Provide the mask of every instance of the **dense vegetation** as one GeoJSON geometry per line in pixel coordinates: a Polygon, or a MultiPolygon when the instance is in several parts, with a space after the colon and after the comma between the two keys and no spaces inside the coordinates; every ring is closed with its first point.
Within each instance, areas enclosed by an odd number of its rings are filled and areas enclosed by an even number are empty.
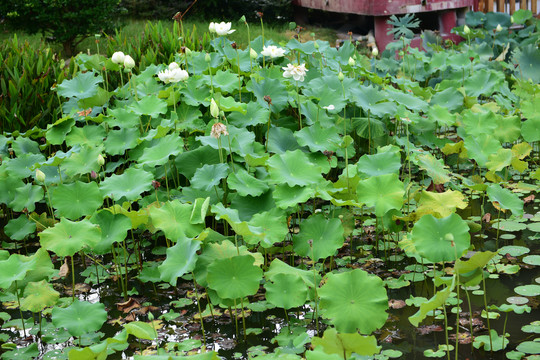
{"type": "Polygon", "coordinates": [[[538,209],[540,118],[539,23],[527,10],[513,15],[468,13],[467,26],[454,29],[466,39],[459,46],[425,35],[425,53],[408,46],[406,21],[394,32],[401,37],[379,56],[365,57],[351,41],[337,48],[324,41],[290,41],[278,44],[262,36],[247,39],[245,49],[229,40],[230,24],[211,24],[212,33],[198,40],[203,47],[173,48],[173,57],[161,54],[152,46],[135,45],[125,52],[79,54],[71,63],[72,76],[54,85],[56,121],[50,125],[0,134],[0,199],[3,230],[0,254],[1,345],[4,359],[98,359],[133,356],[137,359],[215,359],[219,356],[252,359],[383,359],[421,354],[428,357],[483,358],[491,351],[515,360],[539,352],[537,315],[539,288],[537,277],[540,213],[538,209]],[[434,344],[416,340],[433,331],[442,334],[434,344]],[[508,317],[525,326],[510,331],[508,317]],[[500,288],[510,278],[510,294],[500,288]]]}

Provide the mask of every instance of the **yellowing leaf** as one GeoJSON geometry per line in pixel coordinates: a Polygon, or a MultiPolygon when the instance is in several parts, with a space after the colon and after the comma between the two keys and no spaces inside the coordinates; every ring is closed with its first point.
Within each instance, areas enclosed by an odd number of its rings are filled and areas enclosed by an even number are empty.
{"type": "Polygon", "coordinates": [[[463,194],[458,191],[448,190],[443,193],[439,193],[422,191],[419,201],[419,206],[416,212],[419,218],[427,214],[431,214],[436,217],[441,218],[446,217],[455,212],[457,208],[463,209],[467,207],[467,203],[463,194]]]}

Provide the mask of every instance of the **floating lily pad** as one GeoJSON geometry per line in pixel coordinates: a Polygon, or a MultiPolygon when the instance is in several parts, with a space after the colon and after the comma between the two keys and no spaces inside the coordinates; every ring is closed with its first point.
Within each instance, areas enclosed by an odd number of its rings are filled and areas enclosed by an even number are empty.
{"type": "Polygon", "coordinates": [[[503,247],[499,249],[499,253],[500,255],[504,255],[508,254],[514,257],[517,257],[526,254],[530,252],[530,249],[526,247],[522,246],[515,246],[509,245],[503,247]]]}
{"type": "Polygon", "coordinates": [[[527,285],[519,286],[513,289],[519,295],[531,297],[540,295],[540,285],[532,284],[527,285]]]}
{"type": "Polygon", "coordinates": [[[21,310],[28,311],[37,312],[41,311],[47,307],[54,306],[59,298],[60,294],[52,288],[52,286],[47,281],[43,280],[39,282],[32,282],[27,285],[24,291],[24,298],[21,304],[21,310]]]}
{"type": "Polygon", "coordinates": [[[539,334],[540,332],[540,321],[533,321],[533,322],[527,325],[525,325],[520,329],[524,332],[529,333],[534,333],[539,334]]]}
{"type": "Polygon", "coordinates": [[[521,231],[527,228],[526,224],[513,221],[505,220],[501,220],[501,221],[494,223],[493,226],[495,228],[499,228],[500,230],[510,232],[521,231]]]}
{"type": "Polygon", "coordinates": [[[521,260],[525,263],[531,265],[540,265],[540,255],[529,255],[527,256],[526,256],[521,260]]]}
{"type": "Polygon", "coordinates": [[[524,341],[517,346],[516,350],[527,354],[540,354],[540,341],[524,341]]]}
{"type": "Polygon", "coordinates": [[[262,271],[259,267],[254,265],[255,258],[250,255],[238,255],[233,257],[215,260],[208,268],[207,282],[210,288],[215,290],[221,298],[230,299],[235,299],[253,295],[259,290],[259,283],[262,278],[262,271]]]}
{"type": "Polygon", "coordinates": [[[264,286],[266,290],[266,298],[269,303],[281,308],[288,309],[304,305],[308,294],[308,288],[300,276],[281,273],[272,277],[273,281],[266,282],[264,286]]]}
{"type": "Polygon", "coordinates": [[[505,300],[509,303],[512,304],[521,305],[525,304],[529,302],[530,301],[526,298],[525,297],[513,296],[514,297],[509,297],[505,300]]]}

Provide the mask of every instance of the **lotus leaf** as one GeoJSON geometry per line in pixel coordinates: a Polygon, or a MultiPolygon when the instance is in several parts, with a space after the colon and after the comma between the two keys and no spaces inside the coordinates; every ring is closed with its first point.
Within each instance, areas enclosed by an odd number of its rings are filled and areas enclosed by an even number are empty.
{"type": "Polygon", "coordinates": [[[35,211],[35,203],[40,201],[44,198],[44,193],[43,189],[39,186],[33,185],[30,182],[24,185],[15,189],[14,195],[14,199],[8,204],[14,211],[21,212],[25,209],[29,212],[35,211]]]}
{"type": "Polygon", "coordinates": [[[24,291],[24,298],[21,304],[21,310],[28,311],[37,312],[41,311],[47,307],[54,306],[59,298],[60,294],[52,288],[52,287],[47,281],[43,280],[39,282],[32,282],[28,283],[24,291]]]}
{"type": "Polygon", "coordinates": [[[101,241],[93,247],[93,252],[97,254],[104,254],[110,251],[111,247],[114,243],[123,241],[127,235],[127,231],[132,228],[132,223],[128,217],[122,214],[114,214],[107,210],[102,210],[95,213],[90,220],[94,224],[98,225],[101,230],[101,241]]]}
{"type": "Polygon", "coordinates": [[[266,282],[264,286],[266,290],[266,297],[267,301],[276,306],[281,308],[288,309],[304,305],[308,294],[308,288],[299,275],[280,273],[273,276],[273,281],[266,282]]]}
{"type": "Polygon", "coordinates": [[[507,189],[503,189],[499,184],[493,184],[488,186],[487,190],[487,194],[489,198],[492,202],[497,202],[501,208],[511,210],[514,215],[519,216],[523,216],[523,202],[518,196],[507,189]]]}
{"type": "Polygon", "coordinates": [[[338,274],[331,273],[326,276],[326,282],[319,290],[321,312],[324,317],[328,318],[338,331],[348,333],[353,333],[358,330],[363,334],[370,334],[377,329],[383,326],[388,316],[386,312],[388,308],[388,297],[382,281],[379,277],[369,274],[363,270],[356,269],[351,271],[338,274]]]}
{"type": "Polygon", "coordinates": [[[177,200],[165,202],[161,207],[150,207],[149,212],[150,218],[154,227],[163,231],[166,237],[174,242],[186,238],[193,238],[199,235],[204,228],[204,227],[201,223],[194,224],[190,222],[193,209],[193,204],[184,204],[177,200]]]}
{"type": "Polygon", "coordinates": [[[70,131],[65,140],[67,145],[70,147],[77,145],[82,145],[90,147],[93,147],[101,143],[106,136],[106,131],[102,126],[91,125],[83,127],[75,127],[70,131]]]}
{"type": "Polygon", "coordinates": [[[334,126],[328,128],[324,128],[317,122],[311,126],[305,127],[301,130],[293,134],[301,146],[307,146],[312,152],[337,151],[340,138],[336,127],[334,126]]]}
{"type": "Polygon", "coordinates": [[[66,308],[55,307],[52,311],[52,321],[55,326],[64,328],[73,336],[77,337],[99,330],[103,324],[107,319],[107,313],[104,304],[100,303],[91,303],[75,299],[73,303],[66,308]]]}
{"type": "Polygon", "coordinates": [[[412,159],[419,167],[427,172],[428,176],[432,178],[432,179],[435,184],[444,184],[451,180],[447,168],[444,163],[441,159],[436,159],[432,154],[427,153],[425,154],[418,154],[412,157],[412,159]]]}
{"type": "Polygon", "coordinates": [[[414,226],[411,233],[411,238],[419,254],[423,257],[433,262],[454,261],[460,258],[463,252],[469,248],[470,242],[469,228],[466,222],[457,214],[454,213],[446,217],[439,219],[429,215],[423,216],[414,226]]]}
{"type": "Polygon", "coordinates": [[[272,247],[275,243],[283,241],[289,232],[287,225],[287,220],[285,215],[279,210],[274,208],[273,210],[256,214],[250,219],[249,224],[254,227],[262,229],[262,233],[259,235],[245,235],[244,240],[250,244],[256,244],[260,242],[260,245],[264,248],[272,247]]]}
{"type": "Polygon", "coordinates": [[[46,229],[39,234],[41,245],[46,249],[52,251],[59,256],[64,257],[73,255],[77,252],[86,248],[91,248],[100,242],[101,238],[101,230],[87,219],[77,222],[62,218],[60,222],[46,229]]]}
{"type": "Polygon", "coordinates": [[[420,194],[419,205],[416,211],[419,218],[426,214],[431,214],[438,218],[446,217],[455,212],[457,208],[464,209],[468,206],[464,196],[460,191],[448,190],[442,193],[424,191],[420,194]]]}
{"type": "Polygon", "coordinates": [[[35,222],[31,221],[25,216],[20,216],[17,218],[9,221],[4,228],[4,233],[8,236],[13,240],[23,240],[29,235],[36,231],[36,226],[35,222]]]}
{"type": "Polygon", "coordinates": [[[235,299],[253,295],[259,290],[259,283],[262,278],[262,270],[254,264],[255,259],[250,255],[238,255],[232,257],[215,260],[208,268],[207,282],[209,287],[215,290],[221,298],[228,299],[235,299]]]}
{"type": "Polygon", "coordinates": [[[104,78],[91,71],[89,71],[84,73],[80,73],[72,79],[63,81],[62,83],[58,85],[57,90],[59,95],[68,98],[75,97],[73,98],[82,99],[89,98],[97,94],[98,88],[98,84],[102,83],[104,78]]]}
{"type": "Polygon", "coordinates": [[[387,174],[398,173],[401,166],[401,160],[399,155],[399,151],[381,151],[376,154],[372,155],[363,155],[359,160],[357,164],[358,170],[361,173],[365,174],[369,177],[383,175],[387,174]]]}
{"type": "Polygon", "coordinates": [[[302,256],[307,256],[311,257],[313,261],[317,261],[333,255],[337,250],[343,246],[344,240],[344,229],[340,219],[327,219],[321,214],[316,214],[311,216],[300,224],[300,232],[293,237],[293,246],[296,253],[302,256]]]}
{"type": "Polygon", "coordinates": [[[140,339],[151,340],[156,339],[158,335],[155,329],[155,327],[151,324],[139,321],[133,321],[124,325],[128,335],[132,335],[140,339]]]}
{"type": "Polygon", "coordinates": [[[96,182],[85,183],[80,181],[76,181],[69,184],[61,183],[52,192],[52,201],[53,205],[57,210],[59,216],[74,220],[79,219],[80,217],[93,214],[103,203],[103,197],[96,182]]]}
{"type": "Polygon", "coordinates": [[[61,168],[67,175],[72,176],[88,174],[92,172],[92,171],[99,172],[100,167],[98,163],[98,156],[101,155],[102,151],[101,147],[94,147],[82,146],[78,152],[73,152],[67,159],[62,162],[61,168]]]}
{"type": "Polygon", "coordinates": [[[177,278],[182,276],[187,273],[193,271],[197,258],[197,252],[200,248],[200,241],[194,240],[187,238],[181,238],[174,246],[167,249],[167,257],[163,263],[163,264],[158,267],[160,272],[161,280],[169,282],[171,285],[176,286],[177,278]]]}
{"type": "Polygon", "coordinates": [[[153,118],[157,118],[161,114],[165,114],[167,110],[167,106],[166,102],[153,95],[149,95],[144,97],[140,100],[134,103],[127,108],[132,111],[136,114],[141,115],[148,115],[153,118]]]}
{"type": "Polygon", "coordinates": [[[420,309],[413,315],[409,317],[409,321],[416,327],[425,319],[428,313],[444,305],[446,301],[450,295],[456,283],[452,281],[451,285],[446,287],[442,290],[437,291],[435,295],[430,299],[420,304],[420,309]]]}
{"type": "Polygon", "coordinates": [[[304,186],[317,184],[323,180],[322,175],[321,177],[322,168],[310,162],[306,154],[299,150],[287,151],[283,154],[277,154],[273,156],[267,161],[270,177],[274,183],[285,183],[290,186],[304,186]]]}
{"type": "Polygon", "coordinates": [[[257,196],[261,195],[269,189],[268,185],[265,181],[257,179],[251,175],[243,169],[237,169],[235,172],[230,174],[227,179],[227,183],[231,189],[236,190],[240,196],[245,196],[249,195],[252,196],[257,196]]]}
{"type": "Polygon", "coordinates": [[[204,164],[201,168],[197,169],[192,179],[191,178],[191,183],[194,188],[201,189],[207,191],[213,190],[214,187],[219,185],[221,180],[227,177],[229,170],[229,165],[221,163],[219,164],[204,164]]]}
{"type": "Polygon", "coordinates": [[[153,167],[166,164],[171,156],[176,156],[183,151],[183,140],[175,135],[171,134],[158,139],[155,139],[145,146],[142,155],[137,159],[138,163],[153,167]]]}
{"type": "Polygon", "coordinates": [[[356,190],[359,202],[364,203],[369,206],[375,207],[375,213],[377,217],[381,217],[388,211],[392,209],[400,209],[403,204],[403,197],[405,193],[403,184],[399,179],[397,174],[386,174],[373,177],[369,179],[360,181],[357,186],[356,190]]]}
{"type": "Polygon", "coordinates": [[[152,181],[154,178],[151,173],[144,171],[146,170],[131,167],[122,174],[118,175],[115,174],[102,181],[100,186],[103,194],[117,201],[124,198],[124,199],[133,201],[139,199],[142,193],[151,189],[152,187],[152,181]]]}
{"type": "Polygon", "coordinates": [[[464,145],[471,159],[474,159],[480,166],[485,167],[487,162],[490,155],[496,153],[501,147],[500,142],[492,136],[487,134],[481,134],[474,137],[464,137],[464,145]]]}
{"type": "Polygon", "coordinates": [[[312,343],[315,348],[322,347],[323,351],[328,354],[344,355],[344,359],[348,359],[351,355],[353,353],[363,356],[372,356],[380,352],[381,348],[377,343],[375,336],[363,336],[357,333],[338,333],[335,328],[330,328],[324,331],[323,338],[313,337],[312,343]]]}
{"type": "Polygon", "coordinates": [[[473,346],[478,349],[482,348],[486,351],[499,351],[507,347],[510,341],[506,338],[510,335],[506,333],[506,336],[498,335],[496,330],[492,329],[488,335],[475,336],[473,346]]]}

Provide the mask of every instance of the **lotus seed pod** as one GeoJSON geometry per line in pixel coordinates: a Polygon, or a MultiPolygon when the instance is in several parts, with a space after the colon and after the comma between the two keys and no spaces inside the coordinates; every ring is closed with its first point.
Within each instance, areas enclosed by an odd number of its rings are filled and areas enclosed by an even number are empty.
{"type": "Polygon", "coordinates": [[[36,172],[36,180],[40,182],[44,182],[46,178],[45,172],[44,174],[41,170],[37,169],[36,172]]]}

